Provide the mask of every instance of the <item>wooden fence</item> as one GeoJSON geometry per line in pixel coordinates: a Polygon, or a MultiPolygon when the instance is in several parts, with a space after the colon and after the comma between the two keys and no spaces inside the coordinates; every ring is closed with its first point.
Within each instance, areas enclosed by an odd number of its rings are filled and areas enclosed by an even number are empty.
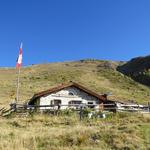
{"type": "Polygon", "coordinates": [[[76,104],[60,105],[62,104],[58,105],[33,105],[19,104],[15,104],[15,103],[11,105],[11,109],[18,110],[61,110],[63,106],[64,107],[67,107],[69,110],[69,108],[74,110],[79,111],[80,109],[91,108],[94,110],[105,111],[103,110],[112,111],[124,111],[135,112],[150,113],[150,105],[134,105],[136,104],[132,105],[128,105],[122,104],[121,107],[117,107],[117,105],[115,104],[102,104],[98,105],[88,104],[76,104]]]}
{"type": "Polygon", "coordinates": [[[31,105],[14,103],[10,105],[10,109],[6,109],[4,108],[0,109],[0,115],[3,116],[7,116],[11,114],[13,112],[19,113],[21,114],[25,114],[26,117],[26,113],[31,112],[42,111],[42,112],[46,110],[46,112],[53,113],[53,114],[57,114],[61,108],[65,106],[66,107],[69,109],[71,109],[78,112],[80,117],[80,120],[82,120],[83,116],[83,112],[88,108],[92,108],[91,111],[92,112],[98,112],[98,111],[102,113],[102,114],[106,113],[103,111],[120,112],[133,112],[146,113],[150,114],[150,105],[146,106],[142,105],[123,105],[122,103],[121,107],[117,107],[117,105],[115,104],[102,104],[98,105],[88,104],[78,104],[60,105],[31,105]]]}

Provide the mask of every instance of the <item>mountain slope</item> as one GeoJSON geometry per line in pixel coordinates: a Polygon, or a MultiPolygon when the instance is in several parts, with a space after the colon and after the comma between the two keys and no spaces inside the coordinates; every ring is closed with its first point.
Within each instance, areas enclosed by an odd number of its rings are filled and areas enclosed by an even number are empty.
{"type": "Polygon", "coordinates": [[[148,86],[150,86],[150,56],[145,56],[147,57],[139,57],[135,58],[124,64],[118,67],[117,70],[128,76],[129,76],[136,81],[148,86]]]}
{"type": "MultiPolygon", "coordinates": [[[[112,95],[108,98],[113,99],[123,100],[125,101],[132,100],[136,101],[140,103],[146,103],[150,98],[150,88],[136,82],[127,76],[124,75],[116,70],[117,67],[123,63],[119,62],[108,61],[94,60],[80,60],[82,61],[72,62],[56,63],[36,65],[21,68],[20,89],[20,102],[24,102],[33,96],[34,93],[53,87],[64,82],[67,82],[71,80],[76,82],[82,84],[88,88],[95,91],[100,94],[107,93],[112,93],[112,95]]],[[[11,102],[12,102],[16,95],[16,80],[17,76],[15,68],[0,68],[0,105],[6,105],[11,102]]]]}

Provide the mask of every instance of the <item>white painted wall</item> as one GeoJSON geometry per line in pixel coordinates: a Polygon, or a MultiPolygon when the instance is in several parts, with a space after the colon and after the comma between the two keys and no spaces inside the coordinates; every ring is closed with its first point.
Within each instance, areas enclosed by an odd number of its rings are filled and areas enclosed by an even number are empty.
{"type": "MultiPolygon", "coordinates": [[[[69,101],[73,101],[73,100],[77,101],[81,101],[83,103],[88,104],[88,102],[93,102],[93,104],[99,104],[99,99],[86,93],[87,92],[82,91],[79,89],[75,87],[70,87],[66,88],[62,90],[55,93],[53,93],[44,97],[41,97],[40,100],[40,105],[50,105],[51,103],[51,101],[56,100],[61,100],[61,104],[64,105],[68,105],[69,101]],[[69,95],[70,92],[74,94],[73,95],[69,95]]],[[[61,106],[61,109],[65,109],[68,107],[66,106],[61,106]]],[[[48,107],[44,108],[42,107],[39,109],[49,109],[48,107]]]]}

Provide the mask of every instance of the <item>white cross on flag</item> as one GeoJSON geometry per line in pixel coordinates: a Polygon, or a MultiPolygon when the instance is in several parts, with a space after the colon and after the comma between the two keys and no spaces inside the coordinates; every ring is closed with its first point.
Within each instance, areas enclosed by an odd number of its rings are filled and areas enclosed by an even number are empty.
{"type": "Polygon", "coordinates": [[[19,53],[19,58],[18,56],[16,67],[17,69],[21,67],[22,63],[22,44],[21,42],[19,53]]]}

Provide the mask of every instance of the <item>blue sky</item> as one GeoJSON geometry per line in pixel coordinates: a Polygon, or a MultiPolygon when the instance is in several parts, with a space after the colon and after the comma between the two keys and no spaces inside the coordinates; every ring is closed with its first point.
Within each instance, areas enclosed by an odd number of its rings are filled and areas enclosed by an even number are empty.
{"type": "Polygon", "coordinates": [[[32,64],[76,60],[87,58],[114,60],[128,60],[134,57],[139,56],[150,55],[150,1],[148,0],[12,0],[2,0],[0,3],[0,53],[1,51],[0,60],[0,66],[15,66],[21,40],[23,43],[23,62],[24,66],[32,64]]]}

